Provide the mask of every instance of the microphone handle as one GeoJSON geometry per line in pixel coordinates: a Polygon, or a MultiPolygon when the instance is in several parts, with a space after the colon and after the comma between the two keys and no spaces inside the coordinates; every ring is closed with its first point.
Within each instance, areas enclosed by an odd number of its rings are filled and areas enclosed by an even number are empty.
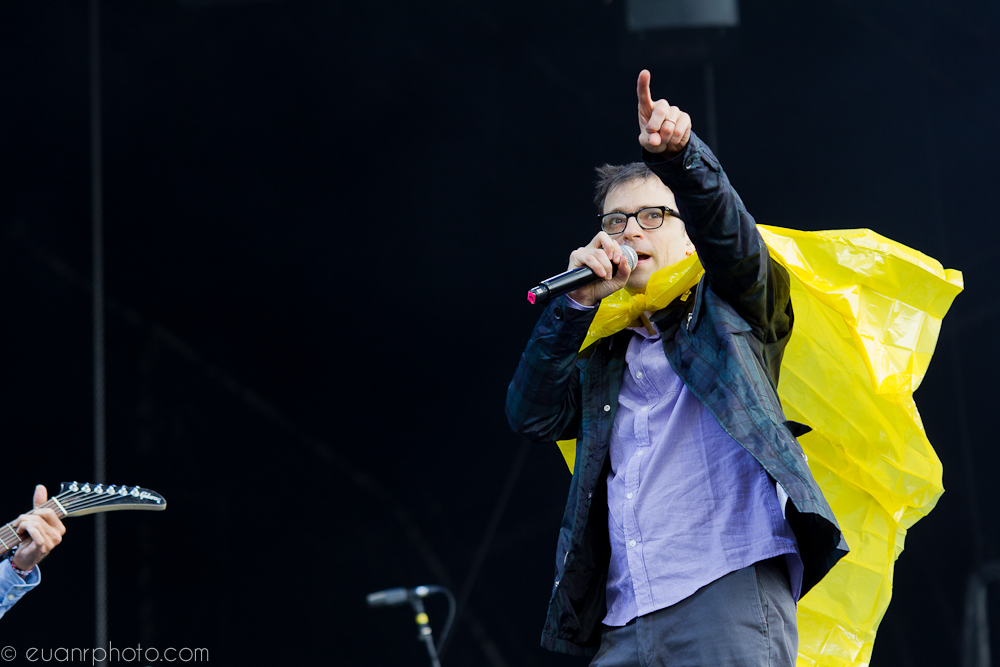
{"type": "MultiPolygon", "coordinates": [[[[528,301],[533,304],[545,304],[551,299],[575,290],[600,280],[590,267],[580,266],[562,273],[543,281],[536,287],[528,291],[528,301]]],[[[612,263],[612,275],[617,275],[618,265],[612,263]]]]}

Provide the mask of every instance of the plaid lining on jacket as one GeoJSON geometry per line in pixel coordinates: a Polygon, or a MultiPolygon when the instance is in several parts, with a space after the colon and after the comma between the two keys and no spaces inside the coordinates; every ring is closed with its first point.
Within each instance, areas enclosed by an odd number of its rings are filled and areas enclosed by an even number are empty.
{"type": "MultiPolygon", "coordinates": [[[[677,301],[652,316],[662,335],[665,354],[675,372],[729,434],[752,454],[789,495],[786,516],[797,537],[804,569],[802,594],[816,584],[848,550],[837,521],[809,469],[804,453],[794,436],[803,434],[802,426],[785,420],[776,391],[782,354],[792,330],[793,317],[787,271],[771,260],[754,222],[709,148],[693,132],[687,148],[669,161],[643,151],[647,164],[676,195],[680,215],[706,272],[692,299],[677,301]]],[[[601,621],[606,613],[605,587],[610,556],[606,479],[610,464],[608,453],[630,332],[626,329],[578,353],[595,312],[572,309],[562,297],[553,300],[541,315],[509,387],[506,404],[508,420],[515,431],[538,443],[577,437],[576,462],[557,547],[556,574],[541,644],[551,650],[580,655],[593,655],[600,643],[601,621]]]]}

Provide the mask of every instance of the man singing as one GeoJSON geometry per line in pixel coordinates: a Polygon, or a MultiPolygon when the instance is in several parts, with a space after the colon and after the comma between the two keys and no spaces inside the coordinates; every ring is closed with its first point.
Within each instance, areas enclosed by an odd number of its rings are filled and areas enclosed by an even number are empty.
{"type": "Polygon", "coordinates": [[[550,302],[536,325],[507,393],[507,414],[513,430],[537,442],[577,438],[575,468],[557,547],[556,578],[541,642],[548,649],[579,655],[596,655],[591,666],[794,666],[797,653],[796,603],[848,551],[835,518],[812,475],[796,438],[809,428],[785,420],[776,390],[783,351],[793,328],[789,276],[771,257],[754,223],[711,150],[692,132],[690,115],[650,95],[650,72],[642,71],[637,86],[642,163],[600,168],[596,199],[600,230],[589,244],[570,253],[569,268],[589,266],[601,279],[550,302]],[[696,252],[706,272],[694,291],[580,352],[600,300],[621,289],[643,293],[652,275],[696,252]],[[632,246],[640,260],[630,272],[621,246],[632,246]]]}

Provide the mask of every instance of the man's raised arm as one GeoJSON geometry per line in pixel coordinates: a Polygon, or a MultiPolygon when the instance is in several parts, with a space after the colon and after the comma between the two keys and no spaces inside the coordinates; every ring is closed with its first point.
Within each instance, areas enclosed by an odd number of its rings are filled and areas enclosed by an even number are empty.
{"type": "Polygon", "coordinates": [[[644,69],[639,75],[637,84],[639,135],[644,160],[674,194],[689,237],[697,250],[711,287],[715,293],[727,300],[764,340],[786,335],[791,325],[787,272],[772,264],[767,249],[750,215],[711,150],[693,133],[691,117],[663,99],[653,101],[650,90],[650,73],[644,69]]]}

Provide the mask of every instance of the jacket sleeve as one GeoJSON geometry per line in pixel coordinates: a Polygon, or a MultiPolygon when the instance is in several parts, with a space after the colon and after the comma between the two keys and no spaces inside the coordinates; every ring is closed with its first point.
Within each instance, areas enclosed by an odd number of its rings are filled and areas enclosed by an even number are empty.
{"type": "Polygon", "coordinates": [[[551,302],[543,312],[533,331],[507,392],[506,413],[512,429],[532,441],[548,442],[576,437],[580,426],[581,376],[584,363],[578,352],[597,310],[580,310],[568,306],[565,297],[559,297],[551,302]]]}
{"type": "Polygon", "coordinates": [[[33,567],[28,576],[24,580],[12,570],[8,559],[0,561],[0,617],[10,610],[21,598],[25,593],[37,586],[40,581],[40,570],[37,565],[33,567]]]}
{"type": "Polygon", "coordinates": [[[792,315],[787,271],[772,261],[754,220],[735,191],[716,157],[704,142],[692,132],[689,143],[682,152],[669,159],[643,150],[643,159],[649,167],[674,194],[689,237],[695,246],[712,290],[729,303],[765,342],[782,338],[790,332],[792,315]]]}

